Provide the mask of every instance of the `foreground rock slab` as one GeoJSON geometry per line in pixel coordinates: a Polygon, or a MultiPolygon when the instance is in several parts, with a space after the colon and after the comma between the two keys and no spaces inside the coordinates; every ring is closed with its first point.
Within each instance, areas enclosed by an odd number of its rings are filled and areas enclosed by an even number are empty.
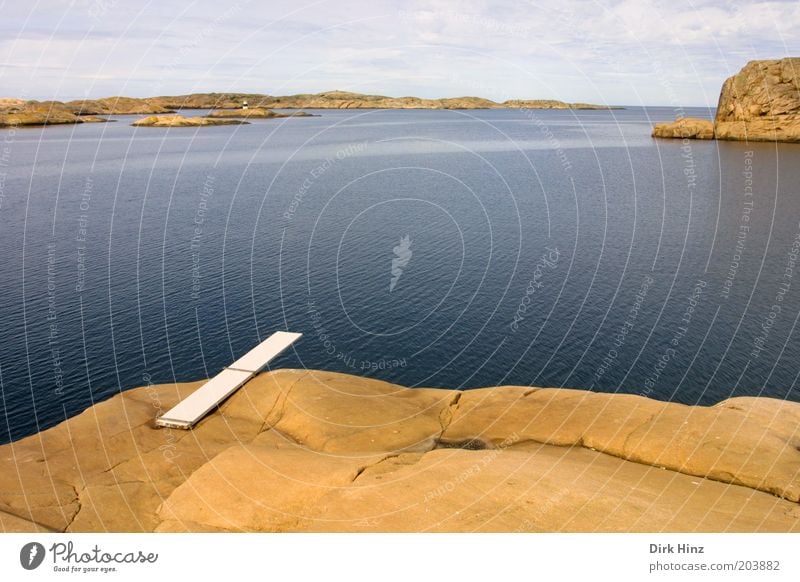
{"type": "Polygon", "coordinates": [[[641,531],[800,531],[800,404],[761,398],[732,398],[712,407],[691,407],[634,396],[512,386],[465,391],[406,388],[376,380],[320,371],[280,370],[256,376],[192,431],[156,429],[153,420],[198,387],[202,382],[148,386],[124,392],[48,430],[0,448],[0,528],[6,531],[641,531]]]}

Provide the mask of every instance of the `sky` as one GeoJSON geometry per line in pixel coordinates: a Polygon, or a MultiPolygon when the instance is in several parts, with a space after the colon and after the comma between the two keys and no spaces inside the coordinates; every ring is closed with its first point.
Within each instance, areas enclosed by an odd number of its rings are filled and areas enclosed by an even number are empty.
{"type": "Polygon", "coordinates": [[[340,90],[396,96],[443,97],[474,95],[500,101],[508,99],[551,99],[621,105],[715,106],[722,82],[750,60],[800,56],[800,0],[763,2],[619,0],[332,0],[129,1],[119,0],[0,0],[0,97],[66,100],[87,97],[172,95],[199,92],[249,92],[275,95],[340,90]]]}

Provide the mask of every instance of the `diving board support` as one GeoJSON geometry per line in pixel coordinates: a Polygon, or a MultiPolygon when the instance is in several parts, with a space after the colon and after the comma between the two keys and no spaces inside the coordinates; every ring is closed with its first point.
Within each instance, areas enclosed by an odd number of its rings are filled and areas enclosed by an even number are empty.
{"type": "Polygon", "coordinates": [[[156,420],[156,426],[183,429],[190,429],[216,407],[255,375],[271,361],[303,335],[300,333],[278,331],[209,380],[196,391],[156,420]]]}

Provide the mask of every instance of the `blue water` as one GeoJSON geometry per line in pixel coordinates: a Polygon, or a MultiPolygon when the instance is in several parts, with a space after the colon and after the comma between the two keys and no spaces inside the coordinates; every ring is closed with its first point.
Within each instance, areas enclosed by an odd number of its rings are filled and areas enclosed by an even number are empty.
{"type": "MultiPolygon", "coordinates": [[[[792,245],[800,233],[800,146],[650,139],[651,121],[674,118],[674,110],[632,108],[620,111],[319,111],[320,117],[255,121],[243,126],[162,129],[129,127],[133,118],[119,117],[116,123],[0,131],[0,241],[3,257],[0,285],[0,379],[2,386],[0,441],[6,442],[52,425],[120,391],[145,384],[195,380],[212,375],[276,329],[304,332],[294,351],[273,362],[275,366],[317,368],[367,375],[407,385],[469,388],[503,384],[574,387],[636,393],[689,404],[712,403],[734,395],[760,395],[797,400],[800,275],[794,272],[792,245]]],[[[710,117],[706,109],[686,113],[710,117]]]]}

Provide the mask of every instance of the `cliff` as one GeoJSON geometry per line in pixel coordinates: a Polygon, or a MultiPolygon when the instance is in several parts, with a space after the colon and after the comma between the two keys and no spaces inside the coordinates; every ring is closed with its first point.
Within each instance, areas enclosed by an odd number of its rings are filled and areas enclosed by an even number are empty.
{"type": "Polygon", "coordinates": [[[709,137],[707,127],[693,134],[686,125],[697,120],[684,119],[671,123],[655,125],[653,137],[674,137],[706,139],[783,142],[800,142],[800,58],[785,58],[780,60],[751,61],[738,73],[726,80],[722,86],[713,127],[713,135],[709,137]]]}
{"type": "Polygon", "coordinates": [[[655,401],[637,396],[509,386],[466,391],[409,389],[376,380],[324,372],[288,369],[261,374],[248,383],[191,432],[154,428],[153,420],[202,383],[148,386],[124,392],[53,428],[0,448],[0,526],[6,531],[670,531],[800,531],[800,404],[762,398],[734,398],[710,407],[693,407],[655,401]]]}
{"type": "Polygon", "coordinates": [[[717,139],[738,140],[800,142],[800,58],[786,58],[781,60],[751,61],[736,75],[726,80],[722,88],[715,120],[715,132],[717,139]]]}

